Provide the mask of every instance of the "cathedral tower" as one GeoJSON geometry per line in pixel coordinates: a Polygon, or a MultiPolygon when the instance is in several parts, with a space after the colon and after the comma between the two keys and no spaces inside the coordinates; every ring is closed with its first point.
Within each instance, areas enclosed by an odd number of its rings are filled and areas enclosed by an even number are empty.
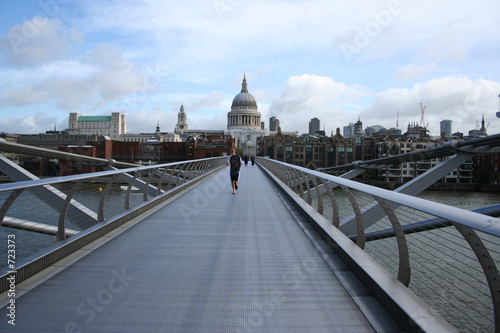
{"type": "Polygon", "coordinates": [[[187,121],[187,117],[184,108],[183,104],[182,102],[180,110],[178,114],[178,121],[174,131],[175,133],[180,134],[187,130],[188,128],[187,121]]]}

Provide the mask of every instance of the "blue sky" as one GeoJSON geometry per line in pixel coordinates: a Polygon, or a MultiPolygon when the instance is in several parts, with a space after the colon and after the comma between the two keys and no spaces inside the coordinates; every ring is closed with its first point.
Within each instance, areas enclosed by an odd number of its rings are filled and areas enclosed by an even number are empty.
{"type": "Polygon", "coordinates": [[[84,115],[108,115],[113,111],[127,114],[127,132],[154,132],[158,120],[162,131],[173,131],[182,102],[185,108],[190,129],[225,129],[232,98],[241,91],[242,73],[246,73],[249,91],[255,98],[267,128],[269,116],[277,116],[283,131],[307,132],[310,119],[317,117],[328,134],[360,118],[365,127],[375,125],[405,129],[409,123],[421,123],[421,103],[425,106],[424,123],[433,135],[439,135],[439,122],[444,119],[453,119],[453,130],[465,133],[477,127],[484,115],[489,134],[500,133],[500,121],[495,115],[499,108],[500,80],[500,3],[496,0],[458,1],[440,0],[341,1],[329,0],[196,0],[187,2],[159,0],[145,1],[50,0],[22,1],[3,0],[0,7],[0,133],[38,133],[67,127],[69,113],[78,112],[84,115]]]}

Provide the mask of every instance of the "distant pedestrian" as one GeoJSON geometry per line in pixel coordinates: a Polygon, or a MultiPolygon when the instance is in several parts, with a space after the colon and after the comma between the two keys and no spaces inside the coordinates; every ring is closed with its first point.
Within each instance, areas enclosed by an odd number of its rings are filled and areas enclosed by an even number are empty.
{"type": "Polygon", "coordinates": [[[226,164],[228,166],[230,166],[230,175],[231,185],[233,190],[233,194],[236,194],[236,190],[238,189],[240,170],[242,163],[241,157],[235,153],[234,149],[231,149],[231,154],[228,158],[226,164]]]}
{"type": "Polygon", "coordinates": [[[249,158],[248,155],[245,155],[244,158],[245,165],[248,165],[249,158]]]}
{"type": "Polygon", "coordinates": [[[251,161],[253,167],[255,163],[255,156],[253,155],[251,155],[251,161]]]}

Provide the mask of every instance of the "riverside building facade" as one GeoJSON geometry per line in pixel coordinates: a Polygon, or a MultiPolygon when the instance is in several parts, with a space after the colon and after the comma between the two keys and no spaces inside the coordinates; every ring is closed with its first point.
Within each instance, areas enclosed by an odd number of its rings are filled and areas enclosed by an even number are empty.
{"type": "Polygon", "coordinates": [[[314,169],[352,163],[356,160],[367,160],[375,158],[375,142],[373,138],[344,138],[340,133],[340,129],[337,128],[335,135],[328,136],[312,136],[308,134],[298,136],[283,133],[279,130],[275,135],[261,137],[259,141],[259,155],[296,165],[314,169]]]}
{"type": "MultiPolygon", "coordinates": [[[[298,136],[282,134],[279,130],[276,135],[262,137],[259,141],[259,155],[296,165],[312,169],[333,167],[351,163],[362,160],[368,160],[421,150],[438,146],[444,144],[447,140],[444,136],[437,140],[432,140],[422,131],[422,137],[418,137],[414,131],[410,131],[401,137],[396,138],[389,134],[384,137],[377,137],[357,136],[353,138],[348,138],[341,135],[338,127],[336,134],[329,137],[304,135],[298,136]]],[[[373,172],[369,171],[362,176],[373,179],[394,183],[405,183],[422,174],[446,160],[448,156],[443,158],[430,159],[387,166],[373,172]]],[[[471,184],[474,177],[473,159],[464,163],[458,168],[441,179],[439,183],[471,184]]]]}

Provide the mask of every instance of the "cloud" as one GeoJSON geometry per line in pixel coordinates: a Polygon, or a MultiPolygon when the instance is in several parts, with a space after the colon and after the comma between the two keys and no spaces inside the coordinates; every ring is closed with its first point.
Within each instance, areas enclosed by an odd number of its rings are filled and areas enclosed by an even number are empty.
{"type": "MultiPolygon", "coordinates": [[[[500,9],[500,3],[489,0],[477,1],[474,5],[474,9],[470,10],[469,2],[465,0],[458,0],[451,6],[445,1],[422,0],[417,2],[398,1],[372,2],[363,6],[353,15],[343,7],[339,11],[348,21],[341,17],[339,21],[343,24],[335,27],[336,34],[332,39],[333,47],[342,53],[347,62],[366,62],[377,60],[397,59],[403,56],[422,63],[435,62],[448,62],[467,61],[480,46],[491,51],[491,44],[497,40],[493,27],[497,27],[499,23],[497,14],[500,9]]],[[[360,2],[355,1],[345,5],[353,10],[360,2]]]]}
{"type": "MultiPolygon", "coordinates": [[[[131,133],[151,133],[155,131],[157,122],[159,122],[161,132],[173,132],[177,123],[177,118],[180,106],[174,110],[166,111],[162,109],[155,109],[151,111],[148,111],[144,109],[137,111],[127,113],[127,131],[131,133]]],[[[186,109],[188,129],[205,130],[213,130],[211,129],[223,130],[226,128],[227,120],[227,112],[214,115],[205,111],[193,112],[185,105],[186,109]]]]}
{"type": "MultiPolygon", "coordinates": [[[[347,25],[352,24],[353,16],[359,20],[359,10],[366,12],[366,5],[360,2],[355,5],[356,10],[351,10],[352,4],[331,3],[327,0],[301,1],[217,1],[199,1],[189,4],[157,1],[139,2],[128,1],[124,3],[113,1],[87,3],[83,9],[87,14],[85,25],[89,29],[117,32],[131,36],[141,36],[143,40],[137,40],[146,48],[150,48],[154,45],[154,50],[164,55],[165,60],[183,67],[204,64],[219,69],[215,72],[226,72],[229,64],[233,65],[254,62],[256,58],[268,58],[279,57],[283,59],[284,52],[303,53],[314,49],[318,52],[332,52],[330,42],[334,39],[337,32],[345,30],[347,25]],[[217,4],[224,4],[222,11],[217,9],[217,4]]],[[[382,10],[388,5],[379,0],[379,6],[382,10]]],[[[190,74],[187,69],[183,74],[184,78],[190,74]]]]}
{"type": "Polygon", "coordinates": [[[273,102],[271,110],[281,112],[285,110],[290,114],[303,112],[306,109],[321,107],[335,101],[352,102],[359,98],[370,94],[370,92],[358,85],[350,86],[340,82],[335,82],[332,78],[318,75],[303,74],[299,76],[293,76],[288,79],[279,96],[273,102]]]}
{"type": "MultiPolygon", "coordinates": [[[[421,123],[421,112],[420,103],[425,106],[424,117],[424,125],[428,125],[431,135],[439,135],[439,122],[445,119],[453,120],[453,131],[460,131],[467,134],[469,130],[474,129],[477,121],[481,120],[483,114],[487,120],[493,120],[495,116],[498,92],[500,91],[500,84],[494,81],[482,79],[472,80],[466,77],[442,77],[414,85],[411,89],[391,89],[377,93],[374,102],[361,112],[361,119],[366,126],[379,124],[387,128],[396,127],[397,113],[399,108],[399,128],[405,132],[408,123],[421,123]]],[[[489,132],[494,133],[499,131],[499,126],[493,125],[489,132]]]]}
{"type": "Polygon", "coordinates": [[[172,111],[166,112],[161,109],[156,109],[149,111],[142,109],[137,111],[131,112],[126,114],[127,126],[127,132],[132,133],[153,133],[156,129],[157,123],[159,123],[161,132],[171,132],[174,130],[177,119],[177,112],[172,111]]]}
{"type": "Polygon", "coordinates": [[[496,123],[496,113],[500,83],[483,79],[472,80],[467,77],[454,77],[450,76],[433,79],[415,85],[411,88],[402,88],[388,89],[377,93],[372,101],[365,100],[371,93],[361,86],[350,86],[327,77],[306,74],[289,78],[278,97],[273,100],[268,112],[263,117],[277,116],[283,131],[298,131],[302,133],[308,132],[308,124],[311,119],[317,117],[320,121],[321,130],[325,127],[328,133],[338,127],[342,130],[343,126],[356,121],[359,116],[365,127],[379,125],[389,128],[399,127],[404,133],[409,123],[420,123],[422,117],[420,103],[424,106],[424,126],[428,126],[431,135],[439,135],[439,122],[445,119],[453,119],[453,132],[460,131],[466,134],[480,122],[483,114],[487,123],[491,122],[488,133],[492,134],[500,132],[500,127],[496,123]]]}
{"type": "Polygon", "coordinates": [[[187,108],[188,106],[190,111],[196,111],[202,108],[216,107],[221,105],[220,104],[224,98],[224,93],[216,91],[217,92],[210,92],[208,95],[202,96],[196,99],[187,99],[184,103],[187,108]]]}
{"type": "Polygon", "coordinates": [[[283,131],[296,131],[305,132],[308,127],[308,123],[312,118],[319,117],[320,121],[329,122],[329,127],[334,126],[332,119],[336,118],[335,123],[344,118],[345,112],[342,107],[372,93],[368,90],[358,85],[349,86],[344,83],[335,81],[329,77],[306,74],[298,76],[293,76],[288,79],[278,97],[273,100],[268,111],[270,116],[275,116],[279,119],[283,131]]]}
{"type": "MultiPolygon", "coordinates": [[[[117,106],[132,108],[144,101],[148,94],[159,86],[150,80],[150,74],[141,72],[134,63],[124,59],[117,47],[105,45],[93,50],[86,55],[81,62],[70,62],[73,69],[73,75],[67,75],[68,73],[59,69],[49,70],[41,81],[37,82],[28,81],[20,88],[13,87],[4,89],[0,96],[0,106],[20,106],[35,105],[46,102],[53,102],[59,108],[68,112],[80,111],[83,107],[90,108],[83,111],[91,111],[108,103],[112,103],[117,106]],[[74,68],[79,66],[79,70],[74,68]]],[[[62,69],[66,66],[61,64],[62,69]]]]}
{"type": "Polygon", "coordinates": [[[72,55],[73,45],[80,42],[82,38],[81,33],[74,28],[68,28],[63,25],[59,19],[49,19],[38,16],[30,20],[10,28],[7,34],[0,39],[0,50],[2,54],[2,61],[8,65],[19,67],[26,67],[35,66],[55,60],[65,59],[72,55]]]}
{"type": "Polygon", "coordinates": [[[105,43],[93,49],[89,52],[83,57],[82,62],[87,62],[93,65],[99,66],[103,64],[107,64],[122,61],[123,59],[122,51],[120,47],[116,45],[105,43]]]}
{"type": "Polygon", "coordinates": [[[394,76],[394,79],[399,80],[411,79],[418,78],[425,74],[434,70],[438,67],[436,63],[428,63],[430,64],[420,65],[421,66],[411,64],[400,68],[397,71],[394,76]]]}
{"type": "MultiPolygon", "coordinates": [[[[38,111],[32,116],[18,117],[14,115],[6,118],[0,118],[0,132],[10,133],[15,134],[19,133],[28,134],[35,134],[42,133],[48,130],[52,130],[57,123],[57,117],[49,115],[44,112],[38,111]]],[[[67,128],[67,118],[63,128],[67,128]]],[[[58,126],[58,130],[62,128],[58,126]]]]}

